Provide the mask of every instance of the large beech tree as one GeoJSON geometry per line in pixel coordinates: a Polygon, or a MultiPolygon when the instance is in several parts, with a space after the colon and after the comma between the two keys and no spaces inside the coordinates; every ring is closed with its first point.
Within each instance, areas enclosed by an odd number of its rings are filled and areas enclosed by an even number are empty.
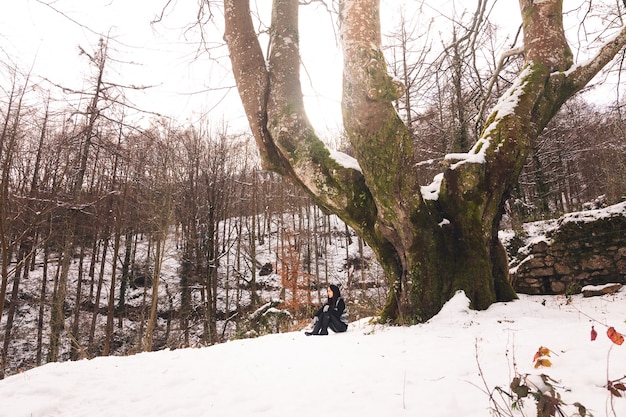
{"type": "Polygon", "coordinates": [[[492,109],[479,139],[467,153],[447,155],[441,172],[429,186],[419,186],[429,182],[417,177],[413,145],[407,128],[394,109],[393,103],[403,92],[403,86],[389,76],[382,50],[378,0],[340,0],[341,42],[344,56],[342,108],[345,129],[356,159],[346,164],[346,158],[328,150],[316,135],[305,114],[299,72],[298,0],[274,0],[268,54],[264,55],[255,30],[248,0],[224,0],[225,36],[239,93],[265,167],[288,177],[305,189],[319,205],[336,214],[356,230],[375,252],[391,284],[387,304],[382,313],[383,318],[404,322],[424,321],[433,316],[459,290],[464,290],[474,309],[483,309],[495,302],[514,299],[516,295],[509,282],[506,254],[496,235],[504,204],[534,141],[565,101],[586,85],[626,45],[626,28],[603,46],[591,60],[576,66],[564,33],[562,0],[519,0],[523,26],[523,54],[525,63],[512,86],[492,109]]]}

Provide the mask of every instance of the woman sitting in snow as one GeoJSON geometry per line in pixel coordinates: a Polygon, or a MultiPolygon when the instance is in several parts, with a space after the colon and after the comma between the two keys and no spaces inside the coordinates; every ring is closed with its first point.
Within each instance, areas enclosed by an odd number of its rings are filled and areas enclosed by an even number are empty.
{"type": "Polygon", "coordinates": [[[328,301],[318,310],[314,316],[314,329],[310,332],[305,332],[306,336],[315,335],[328,335],[328,327],[335,333],[346,332],[348,325],[348,317],[345,303],[341,296],[339,288],[335,285],[330,285],[327,290],[328,296],[328,301]]]}

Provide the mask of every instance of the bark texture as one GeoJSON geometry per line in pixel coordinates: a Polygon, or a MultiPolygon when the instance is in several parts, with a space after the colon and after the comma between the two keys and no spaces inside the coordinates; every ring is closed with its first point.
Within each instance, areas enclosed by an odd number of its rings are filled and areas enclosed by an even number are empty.
{"type": "Polygon", "coordinates": [[[382,318],[407,323],[423,321],[433,316],[456,291],[463,290],[470,299],[472,308],[483,309],[495,302],[516,298],[508,278],[507,256],[496,235],[504,204],[535,139],[565,101],[588,83],[626,44],[626,30],[602,49],[594,60],[573,69],[573,57],[564,35],[562,20],[562,0],[520,0],[520,10],[523,16],[525,65],[513,86],[501,98],[488,119],[480,138],[468,153],[447,155],[444,169],[429,187],[421,187],[414,169],[414,152],[407,128],[394,109],[393,102],[404,93],[403,87],[389,76],[381,45],[379,0],[340,0],[341,41],[344,55],[343,92],[343,115],[345,128],[359,166],[351,168],[338,163],[316,135],[305,114],[299,77],[298,0],[274,0],[269,53],[264,57],[250,17],[248,0],[225,0],[226,37],[241,98],[266,167],[281,173],[302,186],[321,206],[338,215],[359,233],[374,250],[390,281],[390,293],[382,318]]]}

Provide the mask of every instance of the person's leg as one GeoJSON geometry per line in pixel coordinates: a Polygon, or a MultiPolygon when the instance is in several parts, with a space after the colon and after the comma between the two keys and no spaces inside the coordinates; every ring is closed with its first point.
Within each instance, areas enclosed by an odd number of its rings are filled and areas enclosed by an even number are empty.
{"type": "Polygon", "coordinates": [[[339,323],[334,325],[337,330],[330,328],[335,332],[343,332],[347,330],[347,326],[338,319],[327,312],[323,312],[318,320],[315,325],[314,329],[310,332],[305,332],[306,335],[328,335],[328,328],[331,323],[331,320],[335,320],[339,323]],[[343,324],[343,331],[341,329],[343,324]]]}
{"type": "Polygon", "coordinates": [[[346,331],[348,326],[338,318],[336,316],[330,315],[330,319],[328,327],[334,332],[337,333],[345,332],[346,331]]]}
{"type": "Polygon", "coordinates": [[[321,335],[328,335],[328,328],[331,316],[328,312],[323,312],[321,316],[319,321],[320,323],[320,329],[318,334],[321,335]]]}
{"type": "Polygon", "coordinates": [[[304,333],[308,336],[313,335],[318,335],[320,331],[321,327],[321,322],[319,318],[319,317],[316,316],[315,318],[313,330],[310,332],[306,332],[304,333]]]}

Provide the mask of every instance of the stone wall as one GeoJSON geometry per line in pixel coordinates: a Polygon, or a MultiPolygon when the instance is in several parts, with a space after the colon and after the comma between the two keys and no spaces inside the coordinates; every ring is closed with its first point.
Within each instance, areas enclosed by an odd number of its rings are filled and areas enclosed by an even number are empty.
{"type": "Polygon", "coordinates": [[[527,245],[511,256],[511,279],[514,287],[519,293],[534,294],[563,294],[578,293],[585,285],[600,285],[608,283],[626,283],[626,202],[602,209],[586,211],[565,215],[556,222],[556,226],[547,232],[545,236],[532,239],[527,245]]]}

